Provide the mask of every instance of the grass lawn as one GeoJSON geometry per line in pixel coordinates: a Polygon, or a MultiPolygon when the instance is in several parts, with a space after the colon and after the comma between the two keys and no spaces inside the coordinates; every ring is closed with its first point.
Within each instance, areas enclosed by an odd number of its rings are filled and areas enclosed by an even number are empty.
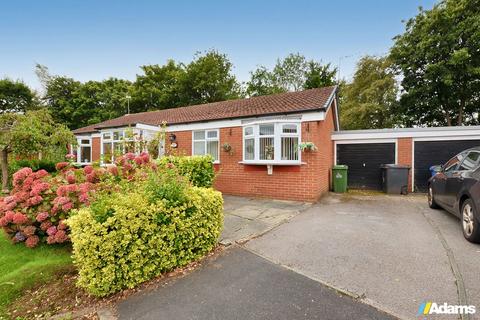
{"type": "Polygon", "coordinates": [[[66,246],[53,246],[43,245],[33,249],[28,248],[23,245],[12,245],[0,229],[0,319],[9,317],[5,314],[8,305],[21,295],[23,290],[31,288],[36,285],[44,283],[54,278],[61,271],[72,267],[72,265],[70,249],[66,246]]]}

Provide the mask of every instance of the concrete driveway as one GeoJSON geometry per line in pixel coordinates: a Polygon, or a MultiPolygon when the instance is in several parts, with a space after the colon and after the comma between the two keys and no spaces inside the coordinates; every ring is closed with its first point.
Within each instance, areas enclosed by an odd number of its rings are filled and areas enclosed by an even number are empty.
{"type": "Polygon", "coordinates": [[[480,246],[466,242],[463,237],[458,219],[443,211],[429,209],[424,196],[391,196],[383,195],[363,196],[331,194],[289,221],[268,233],[245,244],[246,248],[273,262],[287,267],[296,272],[350,293],[358,299],[403,319],[415,319],[420,304],[424,301],[455,304],[472,304],[480,309],[480,246]]]}

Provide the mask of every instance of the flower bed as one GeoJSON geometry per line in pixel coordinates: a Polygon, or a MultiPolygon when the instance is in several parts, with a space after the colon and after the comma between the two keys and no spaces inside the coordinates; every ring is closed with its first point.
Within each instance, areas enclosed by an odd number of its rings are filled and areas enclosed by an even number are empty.
{"type": "Polygon", "coordinates": [[[29,247],[36,247],[41,241],[51,244],[69,241],[69,231],[64,220],[69,217],[73,210],[89,205],[96,193],[105,190],[115,190],[116,186],[123,181],[130,181],[134,179],[136,172],[143,168],[154,169],[157,165],[150,161],[149,155],[145,153],[140,155],[128,154],[118,158],[116,165],[108,168],[94,168],[90,166],[83,168],[76,168],[69,162],[61,162],[56,164],[57,174],[53,176],[44,170],[34,172],[30,167],[23,168],[13,174],[13,188],[9,196],[0,198],[0,225],[14,243],[23,243],[29,247]]]}

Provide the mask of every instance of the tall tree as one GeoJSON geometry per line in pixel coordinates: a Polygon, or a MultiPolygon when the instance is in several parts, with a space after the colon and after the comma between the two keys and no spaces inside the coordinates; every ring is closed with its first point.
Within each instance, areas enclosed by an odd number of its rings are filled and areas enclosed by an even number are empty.
{"type": "Polygon", "coordinates": [[[356,70],[352,82],[341,86],[340,94],[341,104],[341,123],[343,129],[375,129],[392,127],[396,119],[392,115],[397,102],[398,86],[395,78],[395,74],[387,57],[383,57],[364,56],[357,64],[356,70]]]}
{"type": "Polygon", "coordinates": [[[335,77],[337,73],[337,68],[332,68],[330,63],[323,65],[320,63],[312,60],[307,63],[307,68],[305,72],[305,81],[304,86],[303,84],[304,89],[319,88],[321,87],[332,86],[336,84],[335,77]]]}
{"type": "Polygon", "coordinates": [[[14,113],[4,113],[0,115],[0,165],[2,172],[2,189],[4,192],[8,191],[8,179],[9,175],[8,168],[8,159],[10,153],[20,156],[31,156],[43,152],[47,152],[52,148],[65,148],[66,152],[66,144],[74,142],[74,135],[65,125],[61,124],[55,123],[49,112],[45,109],[33,111],[28,111],[24,114],[14,113]]]}
{"type": "Polygon", "coordinates": [[[233,65],[225,54],[222,54],[215,50],[211,50],[203,54],[197,53],[192,62],[184,66],[185,71],[180,78],[180,100],[182,105],[187,105],[214,102],[238,98],[241,94],[240,86],[232,72],[233,70],[233,65]]]}
{"type": "Polygon", "coordinates": [[[11,112],[15,113],[22,112],[32,109],[36,106],[35,101],[35,95],[27,85],[22,82],[18,81],[14,81],[7,79],[0,79],[0,113],[11,112]]]}
{"type": "Polygon", "coordinates": [[[278,59],[273,69],[270,72],[265,66],[260,66],[251,73],[250,81],[248,81],[246,91],[249,96],[257,96],[282,92],[293,91],[297,91],[301,90],[327,86],[335,84],[335,80],[336,68],[331,68],[330,64],[323,65],[319,62],[312,60],[308,60],[303,56],[298,53],[294,54],[290,54],[283,59],[278,59]]]}
{"type": "Polygon", "coordinates": [[[398,111],[404,115],[404,125],[430,125],[428,126],[474,124],[478,123],[478,114],[480,106],[480,0],[443,0],[430,10],[421,9],[417,16],[407,21],[405,33],[396,37],[394,46],[391,50],[391,57],[396,66],[398,74],[402,76],[401,86],[403,90],[398,111]]]}
{"type": "Polygon", "coordinates": [[[156,110],[176,107],[181,105],[180,94],[181,87],[180,82],[185,75],[185,71],[184,67],[173,60],[168,60],[165,65],[148,65],[140,66],[144,74],[138,75],[132,89],[132,112],[139,112],[151,110],[156,110]]]}

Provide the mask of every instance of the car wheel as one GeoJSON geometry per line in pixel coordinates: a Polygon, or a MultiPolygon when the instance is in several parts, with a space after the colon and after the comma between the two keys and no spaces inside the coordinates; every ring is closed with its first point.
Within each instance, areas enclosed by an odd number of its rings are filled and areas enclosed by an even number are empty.
{"type": "Polygon", "coordinates": [[[476,243],[480,243],[480,229],[478,224],[477,215],[471,199],[468,199],[463,202],[461,214],[462,214],[462,228],[464,236],[468,241],[476,243]]]}
{"type": "Polygon", "coordinates": [[[428,196],[428,203],[430,208],[434,209],[438,209],[439,207],[437,203],[436,203],[434,198],[433,189],[431,185],[429,185],[428,189],[428,193],[427,198],[428,196]]]}

